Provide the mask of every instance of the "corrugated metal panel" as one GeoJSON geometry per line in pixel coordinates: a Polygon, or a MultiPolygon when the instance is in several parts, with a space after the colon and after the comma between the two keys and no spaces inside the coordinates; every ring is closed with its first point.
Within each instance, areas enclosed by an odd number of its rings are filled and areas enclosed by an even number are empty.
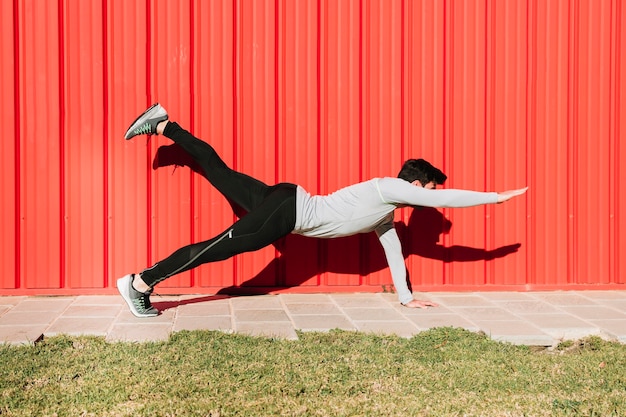
{"type": "MultiPolygon", "coordinates": [[[[235,111],[237,90],[235,82],[235,67],[237,50],[234,46],[237,38],[235,20],[236,8],[231,0],[205,2],[199,1],[192,4],[193,10],[192,23],[195,34],[192,39],[193,45],[193,81],[192,93],[194,98],[191,102],[193,110],[191,131],[203,138],[210,138],[212,144],[228,164],[234,164],[234,158],[237,120],[235,111]]],[[[220,194],[198,175],[192,177],[194,203],[193,208],[194,224],[193,241],[203,241],[219,233],[234,220],[232,210],[220,194]]],[[[235,260],[231,259],[226,261],[202,266],[191,272],[196,287],[227,287],[234,284],[235,260]]]]}
{"type": "Polygon", "coordinates": [[[1,228],[0,249],[0,261],[4,266],[4,272],[1,284],[1,288],[12,289],[20,287],[19,278],[19,239],[20,235],[19,224],[19,203],[20,199],[18,177],[19,179],[19,141],[20,133],[18,120],[20,116],[18,104],[19,94],[17,90],[19,78],[19,70],[15,56],[18,48],[16,44],[19,40],[17,29],[17,13],[13,9],[13,3],[3,1],[0,5],[0,25],[3,29],[3,34],[0,38],[0,94],[0,116],[3,127],[4,139],[0,141],[0,164],[1,168],[0,183],[0,195],[2,199],[0,206],[0,224],[1,228]]]}
{"type": "MultiPolygon", "coordinates": [[[[0,3],[0,118],[5,136],[0,144],[1,294],[113,292],[114,278],[149,265],[183,245],[212,238],[236,219],[229,205],[204,179],[184,166],[185,154],[162,136],[123,141],[122,134],[137,113],[156,100],[162,102],[177,121],[212,144],[229,164],[266,182],[297,181],[312,193],[324,193],[373,176],[395,175],[404,158],[425,157],[450,175],[447,187],[499,190],[530,184],[529,195],[503,205],[457,210],[398,210],[396,220],[414,287],[428,290],[465,289],[608,288],[625,284],[626,182],[622,180],[626,148],[621,142],[626,118],[625,8],[622,1],[562,0],[459,1],[397,0],[300,0],[133,1],[21,0],[0,3]]],[[[162,284],[162,292],[211,292],[224,287],[243,286],[251,289],[293,287],[298,291],[373,290],[389,287],[391,281],[382,250],[373,235],[325,241],[291,236],[265,249],[183,273],[162,284]]]]}
{"type": "Polygon", "coordinates": [[[20,230],[19,236],[20,266],[19,286],[26,289],[56,289],[65,287],[67,267],[65,261],[67,237],[63,223],[65,211],[65,173],[66,165],[63,150],[67,132],[64,125],[65,107],[64,82],[64,11],[59,3],[47,2],[35,5],[31,1],[18,4],[18,18],[19,26],[15,31],[19,37],[17,57],[19,61],[19,141],[20,230]]]}

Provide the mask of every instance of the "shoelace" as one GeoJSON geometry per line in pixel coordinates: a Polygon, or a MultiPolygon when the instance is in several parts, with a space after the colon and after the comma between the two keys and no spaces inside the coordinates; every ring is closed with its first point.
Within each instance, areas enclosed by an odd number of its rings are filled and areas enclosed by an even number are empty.
{"type": "Polygon", "coordinates": [[[142,311],[146,311],[152,308],[153,308],[149,298],[152,293],[152,291],[148,291],[150,292],[142,293],[142,297],[136,298],[133,301],[135,305],[138,309],[142,309],[142,311]]]}
{"type": "Polygon", "coordinates": [[[134,130],[134,133],[138,135],[143,134],[147,134],[151,133],[151,127],[150,123],[146,122],[141,126],[134,130]]]}

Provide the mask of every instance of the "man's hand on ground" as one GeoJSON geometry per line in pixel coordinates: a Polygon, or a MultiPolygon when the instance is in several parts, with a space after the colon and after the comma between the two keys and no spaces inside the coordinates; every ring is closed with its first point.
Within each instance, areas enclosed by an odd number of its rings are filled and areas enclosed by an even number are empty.
{"type": "Polygon", "coordinates": [[[423,300],[413,300],[403,306],[410,308],[417,308],[426,309],[429,307],[438,307],[438,304],[431,301],[423,300]]]}

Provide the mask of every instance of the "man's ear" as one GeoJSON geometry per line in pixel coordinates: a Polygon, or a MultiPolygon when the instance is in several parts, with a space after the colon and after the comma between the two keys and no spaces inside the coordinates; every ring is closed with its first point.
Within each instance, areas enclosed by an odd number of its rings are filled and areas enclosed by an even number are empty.
{"type": "Polygon", "coordinates": [[[422,185],[420,181],[418,180],[414,180],[414,181],[410,183],[413,185],[422,187],[422,185]]]}

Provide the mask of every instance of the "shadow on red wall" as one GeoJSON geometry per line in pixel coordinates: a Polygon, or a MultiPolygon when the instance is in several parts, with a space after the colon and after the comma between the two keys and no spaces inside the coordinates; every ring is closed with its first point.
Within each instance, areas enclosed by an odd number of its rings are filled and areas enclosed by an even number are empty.
{"type": "MultiPolygon", "coordinates": [[[[269,282],[275,282],[277,272],[288,268],[288,281],[276,284],[281,288],[297,286],[308,281],[312,277],[327,272],[357,276],[366,275],[383,270],[388,266],[382,247],[378,242],[375,233],[370,233],[335,239],[317,239],[294,235],[287,236],[274,244],[281,254],[255,276],[243,282],[241,286],[224,288],[219,293],[226,294],[248,294],[247,287],[255,294],[262,293],[262,288],[269,282]],[[325,254],[334,252],[345,253],[361,252],[362,256],[334,256],[330,258],[325,254]],[[311,254],[317,258],[311,262],[304,259],[311,254]]],[[[446,247],[438,243],[442,234],[449,232],[452,224],[441,212],[433,208],[413,209],[408,224],[395,221],[395,227],[402,243],[404,258],[413,255],[445,262],[470,262],[500,258],[516,252],[522,246],[518,243],[504,246],[492,250],[458,245],[446,247]]],[[[407,278],[410,287],[410,272],[407,270],[407,278]]]]}

